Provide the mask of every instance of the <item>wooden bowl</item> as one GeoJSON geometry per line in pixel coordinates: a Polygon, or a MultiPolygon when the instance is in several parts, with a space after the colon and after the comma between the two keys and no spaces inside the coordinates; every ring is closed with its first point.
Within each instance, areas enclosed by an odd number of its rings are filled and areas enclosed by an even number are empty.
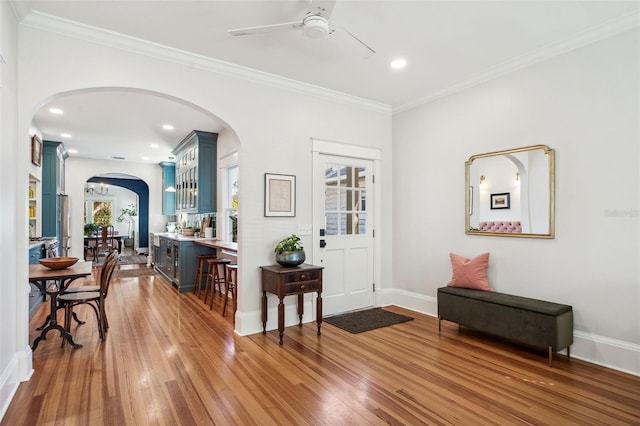
{"type": "Polygon", "coordinates": [[[182,232],[184,236],[193,236],[195,233],[195,229],[193,228],[184,228],[182,232]]]}
{"type": "Polygon", "coordinates": [[[39,260],[40,264],[51,269],[62,269],[67,268],[75,264],[79,259],[75,257],[59,257],[55,258],[43,258],[39,260]]]}

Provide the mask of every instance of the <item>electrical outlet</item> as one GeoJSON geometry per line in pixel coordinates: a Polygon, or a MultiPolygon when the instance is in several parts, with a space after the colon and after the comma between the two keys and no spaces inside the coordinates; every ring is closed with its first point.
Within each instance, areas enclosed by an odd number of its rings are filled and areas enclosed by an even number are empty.
{"type": "Polygon", "coordinates": [[[311,224],[298,224],[298,230],[297,234],[300,235],[312,235],[312,232],[313,228],[311,224]]]}

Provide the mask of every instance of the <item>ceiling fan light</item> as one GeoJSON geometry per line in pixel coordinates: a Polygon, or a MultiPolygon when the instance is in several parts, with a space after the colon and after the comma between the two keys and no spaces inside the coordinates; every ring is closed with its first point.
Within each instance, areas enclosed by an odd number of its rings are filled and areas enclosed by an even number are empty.
{"type": "Polygon", "coordinates": [[[303,22],[304,26],[303,30],[305,35],[310,38],[321,38],[327,35],[329,31],[328,24],[327,20],[320,16],[313,15],[305,18],[303,22]]]}

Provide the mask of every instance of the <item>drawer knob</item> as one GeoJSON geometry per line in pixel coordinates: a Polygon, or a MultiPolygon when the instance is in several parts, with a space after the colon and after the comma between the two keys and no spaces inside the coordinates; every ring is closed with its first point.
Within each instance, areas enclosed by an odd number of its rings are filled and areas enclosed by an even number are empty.
{"type": "Polygon", "coordinates": [[[305,278],[305,274],[301,274],[300,277],[300,279],[304,280],[305,278]]]}
{"type": "Polygon", "coordinates": [[[301,290],[305,288],[305,286],[303,283],[300,287],[301,290]]]}

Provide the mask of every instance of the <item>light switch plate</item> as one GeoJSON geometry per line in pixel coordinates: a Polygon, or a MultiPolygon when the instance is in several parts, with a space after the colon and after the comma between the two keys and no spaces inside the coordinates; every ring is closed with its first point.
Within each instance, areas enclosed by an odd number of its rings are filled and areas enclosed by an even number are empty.
{"type": "Polygon", "coordinates": [[[312,235],[313,228],[311,224],[298,224],[298,230],[297,234],[300,235],[312,235]]]}

